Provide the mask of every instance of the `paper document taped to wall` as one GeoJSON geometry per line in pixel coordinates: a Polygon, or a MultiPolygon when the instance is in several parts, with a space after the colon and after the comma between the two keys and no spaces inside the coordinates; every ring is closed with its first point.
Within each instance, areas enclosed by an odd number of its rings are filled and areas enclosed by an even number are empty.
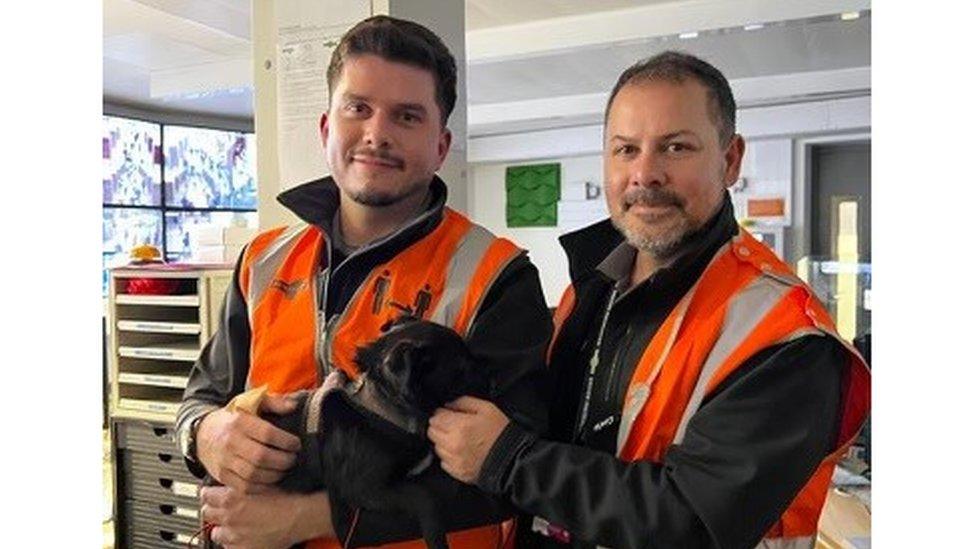
{"type": "Polygon", "coordinates": [[[278,50],[277,102],[279,178],[282,190],[323,176],[328,171],[319,131],[319,121],[322,114],[327,112],[329,103],[326,74],[329,60],[337,42],[337,38],[322,36],[311,39],[280,44],[278,50]]]}
{"type": "Polygon", "coordinates": [[[277,117],[279,181],[282,190],[326,175],[328,171],[319,131],[319,119],[328,109],[327,69],[333,52],[344,32],[357,22],[372,15],[372,3],[368,0],[276,0],[274,5],[277,31],[277,117]]]}

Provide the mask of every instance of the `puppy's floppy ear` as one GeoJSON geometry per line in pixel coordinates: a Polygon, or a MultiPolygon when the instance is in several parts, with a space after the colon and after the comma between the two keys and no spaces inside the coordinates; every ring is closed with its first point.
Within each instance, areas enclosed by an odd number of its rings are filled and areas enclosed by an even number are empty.
{"type": "Polygon", "coordinates": [[[376,369],[381,362],[383,357],[378,345],[375,342],[367,345],[358,347],[356,353],[354,360],[358,367],[360,373],[365,373],[376,369]]]}
{"type": "Polygon", "coordinates": [[[397,380],[397,387],[412,388],[412,384],[422,369],[422,363],[425,359],[426,354],[421,346],[413,340],[404,339],[396,342],[386,355],[389,373],[397,380]]]}

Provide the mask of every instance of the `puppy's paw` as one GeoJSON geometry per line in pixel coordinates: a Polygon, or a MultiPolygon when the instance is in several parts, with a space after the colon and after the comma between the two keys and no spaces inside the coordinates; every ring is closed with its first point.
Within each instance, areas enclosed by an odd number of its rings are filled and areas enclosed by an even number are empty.
{"type": "Polygon", "coordinates": [[[285,398],[294,402],[294,406],[288,412],[282,413],[266,409],[262,409],[259,414],[261,418],[279,428],[297,436],[301,436],[303,429],[303,420],[305,413],[306,403],[311,394],[309,390],[303,390],[288,394],[285,398]]]}

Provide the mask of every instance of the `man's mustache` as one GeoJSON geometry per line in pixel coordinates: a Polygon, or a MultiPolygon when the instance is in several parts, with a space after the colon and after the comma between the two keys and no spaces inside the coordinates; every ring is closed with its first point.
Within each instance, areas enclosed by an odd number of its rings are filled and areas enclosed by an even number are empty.
{"type": "Polygon", "coordinates": [[[633,205],[639,203],[645,206],[652,207],[660,207],[673,206],[683,210],[686,202],[677,194],[669,190],[658,187],[649,187],[647,188],[632,188],[625,191],[623,198],[625,209],[629,208],[633,205]]]}
{"type": "Polygon", "coordinates": [[[364,157],[376,160],[394,165],[399,168],[403,167],[404,163],[403,159],[394,155],[383,149],[375,149],[361,148],[352,150],[348,155],[348,159],[351,160],[357,157],[364,157]]]}

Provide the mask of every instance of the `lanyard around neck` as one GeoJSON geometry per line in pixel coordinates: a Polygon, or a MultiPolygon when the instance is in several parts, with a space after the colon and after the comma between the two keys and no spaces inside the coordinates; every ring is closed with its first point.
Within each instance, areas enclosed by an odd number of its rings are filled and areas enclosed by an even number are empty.
{"type": "Polygon", "coordinates": [[[612,307],[619,292],[615,284],[609,297],[602,319],[593,352],[589,361],[589,365],[584,396],[575,439],[578,440],[584,429],[588,416],[597,366],[599,365],[599,357],[608,321],[612,307]]]}

